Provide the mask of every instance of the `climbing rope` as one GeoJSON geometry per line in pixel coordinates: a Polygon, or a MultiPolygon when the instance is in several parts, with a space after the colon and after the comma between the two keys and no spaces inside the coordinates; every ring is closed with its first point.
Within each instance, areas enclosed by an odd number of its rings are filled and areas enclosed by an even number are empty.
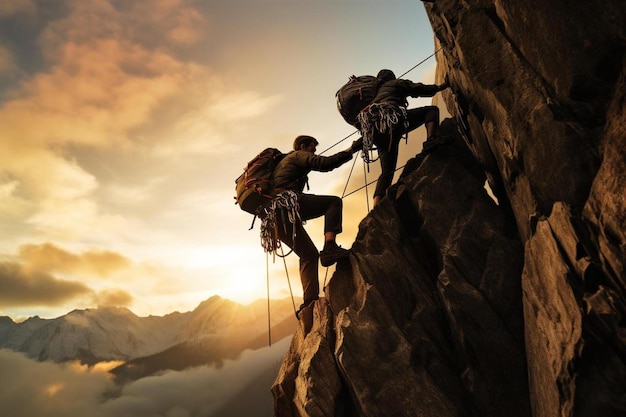
{"type": "Polygon", "coordinates": [[[367,212],[371,211],[370,210],[369,201],[369,197],[367,185],[367,171],[369,168],[368,164],[364,161],[363,165],[364,169],[364,175],[365,187],[364,185],[365,191],[366,202],[367,208],[367,212]]]}
{"type": "Polygon", "coordinates": [[[346,184],[343,191],[341,199],[345,195],[348,185],[354,169],[356,162],[358,158],[355,158],[348,176],[348,178],[346,182],[346,184]]]}
{"type": "Polygon", "coordinates": [[[266,253],[266,275],[267,297],[267,303],[268,325],[268,332],[269,346],[270,348],[272,343],[271,330],[270,306],[270,299],[269,278],[269,253],[266,253]]]}
{"type": "Polygon", "coordinates": [[[443,49],[443,46],[440,47],[440,48],[435,51],[430,55],[419,62],[411,68],[399,76],[398,78],[401,78],[407,74],[412,71],[420,65],[426,61],[434,56],[443,49]]]}
{"type": "MultiPolygon", "coordinates": [[[[377,179],[368,183],[366,180],[366,184],[342,196],[342,199],[351,195],[365,188],[367,194],[367,187],[377,182],[379,180],[377,179]]],[[[394,172],[399,171],[397,170],[403,169],[406,165],[406,164],[402,166],[395,169],[394,172]]],[[[369,205],[368,207],[368,212],[369,210],[369,205]]]]}
{"type": "Polygon", "coordinates": [[[281,246],[281,256],[283,259],[284,266],[287,280],[290,294],[292,302],[294,313],[295,315],[296,313],[296,307],[293,293],[291,285],[287,266],[286,261],[286,259],[285,259],[287,255],[285,255],[281,246]]]}
{"type": "Polygon", "coordinates": [[[261,238],[261,244],[265,252],[272,253],[276,256],[278,248],[282,250],[281,242],[278,236],[278,231],[279,223],[282,227],[286,227],[285,219],[292,224],[292,241],[295,245],[296,231],[296,224],[300,220],[298,198],[297,194],[292,191],[288,190],[280,193],[275,197],[271,201],[264,211],[264,216],[262,219],[260,236],[261,238]],[[280,219],[276,218],[281,215],[280,219]]]}

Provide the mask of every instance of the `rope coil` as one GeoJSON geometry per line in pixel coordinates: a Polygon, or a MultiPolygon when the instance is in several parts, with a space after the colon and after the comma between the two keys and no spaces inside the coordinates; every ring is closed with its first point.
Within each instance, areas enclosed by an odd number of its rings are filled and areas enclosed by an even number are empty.
{"type": "Polygon", "coordinates": [[[404,129],[403,138],[408,139],[408,121],[406,108],[390,103],[374,103],[358,114],[358,120],[361,126],[361,132],[363,139],[363,151],[362,156],[364,161],[368,163],[376,161],[378,157],[374,159],[370,156],[375,148],[373,141],[374,136],[376,132],[385,133],[389,133],[390,137],[390,147],[394,127],[402,120],[404,129]]]}
{"type": "Polygon", "coordinates": [[[298,195],[293,191],[288,190],[277,194],[263,210],[263,216],[260,231],[261,244],[266,253],[273,253],[276,257],[278,249],[282,249],[281,242],[278,236],[278,226],[286,227],[285,219],[292,224],[292,241],[295,244],[297,222],[301,222],[299,211],[298,195]]]}

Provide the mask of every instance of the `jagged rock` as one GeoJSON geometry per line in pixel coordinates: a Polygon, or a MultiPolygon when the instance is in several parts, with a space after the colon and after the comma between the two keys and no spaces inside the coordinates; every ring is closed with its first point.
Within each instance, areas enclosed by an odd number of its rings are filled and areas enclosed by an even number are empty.
{"type": "Polygon", "coordinates": [[[607,124],[605,130],[604,140],[601,147],[603,159],[602,164],[594,180],[583,214],[590,226],[590,233],[596,241],[594,245],[604,274],[612,281],[612,287],[621,289],[622,300],[624,295],[623,289],[626,288],[625,260],[626,248],[626,200],[625,196],[626,182],[626,68],[615,86],[615,94],[607,112],[607,124]]]}
{"type": "Polygon", "coordinates": [[[275,395],[275,407],[277,416],[303,415],[337,415],[342,406],[341,395],[341,383],[337,372],[333,354],[335,340],[332,327],[332,314],[326,301],[322,299],[304,311],[301,324],[292,341],[291,350],[294,354],[286,357],[279,371],[279,375],[274,387],[275,395]],[[313,324],[312,328],[305,328],[305,322],[313,324]]]}
{"type": "MultiPolygon", "coordinates": [[[[458,138],[454,142],[440,146],[427,155],[419,155],[407,164],[398,184],[391,188],[389,197],[383,200],[361,224],[359,234],[352,248],[354,253],[351,264],[340,264],[327,287],[326,299],[317,303],[316,312],[328,304],[331,314],[315,316],[312,329],[329,327],[318,320],[333,322],[333,333],[326,331],[325,344],[309,343],[317,348],[311,351],[304,346],[309,339],[317,339],[321,332],[298,330],[273,390],[277,416],[300,415],[406,415],[408,409],[414,415],[445,416],[492,415],[529,416],[523,338],[521,294],[519,277],[522,266],[522,248],[517,237],[514,224],[509,222],[483,187],[484,175],[463,142],[458,138]],[[301,358],[315,354],[324,356],[326,365],[316,379],[311,377],[308,384],[296,384],[311,365],[304,366],[301,358]],[[303,406],[289,408],[284,404],[298,403],[303,399],[327,404],[332,411],[343,407],[343,412],[322,413],[303,406]],[[327,379],[342,381],[329,396],[313,389],[313,385],[327,379]],[[325,347],[322,355],[317,346],[325,347]]],[[[441,127],[454,135],[454,123],[450,120],[441,127]]]]}
{"type": "MultiPolygon", "coordinates": [[[[442,95],[456,123],[460,137],[426,155],[416,155],[385,200],[362,221],[350,263],[340,264],[326,289],[326,299],[317,303],[312,324],[300,327],[273,388],[277,416],[379,416],[384,415],[581,417],[626,415],[626,159],[626,3],[619,0],[578,2],[533,0],[524,2],[439,0],[425,5],[435,36],[439,81],[447,74],[452,87],[442,95]],[[498,200],[497,206],[482,189],[485,177],[498,200]],[[323,333],[307,329],[324,329],[324,343],[311,343],[323,333]],[[315,388],[328,379],[327,391],[315,388]]],[[[455,129],[450,120],[443,129],[455,129]]]]}
{"type": "Polygon", "coordinates": [[[525,334],[533,416],[625,416],[626,400],[622,386],[626,385],[625,305],[625,236],[626,142],[624,113],[626,38],[623,28],[626,4],[618,1],[576,3],[566,2],[516,2],[484,1],[463,3],[441,0],[428,13],[441,51],[439,62],[440,78],[446,72],[452,81],[452,89],[443,96],[462,126],[463,134],[476,158],[482,162],[497,197],[514,215],[525,247],[525,264],[522,279],[524,291],[525,334]]]}

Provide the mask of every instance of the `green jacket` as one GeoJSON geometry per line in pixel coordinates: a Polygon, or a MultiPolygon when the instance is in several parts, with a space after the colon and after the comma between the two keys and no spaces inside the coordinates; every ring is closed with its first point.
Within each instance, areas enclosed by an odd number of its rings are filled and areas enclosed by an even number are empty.
{"type": "Polygon", "coordinates": [[[415,83],[409,80],[403,79],[394,79],[386,82],[380,86],[376,95],[372,102],[375,103],[393,103],[402,107],[407,107],[406,97],[431,97],[441,90],[439,86],[419,83],[415,83]]]}
{"type": "Polygon", "coordinates": [[[308,180],[308,174],[312,171],[316,171],[325,172],[330,171],[338,167],[352,159],[352,153],[348,151],[341,151],[334,155],[326,157],[302,150],[292,151],[280,161],[274,171],[273,178],[274,194],[287,190],[298,192],[302,192],[308,180]]]}

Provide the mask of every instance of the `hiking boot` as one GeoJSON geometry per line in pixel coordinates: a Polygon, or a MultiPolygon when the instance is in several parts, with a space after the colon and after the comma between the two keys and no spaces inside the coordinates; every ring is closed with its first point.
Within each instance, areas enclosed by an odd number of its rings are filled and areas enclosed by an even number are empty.
{"type": "Polygon", "coordinates": [[[300,315],[304,309],[310,305],[314,302],[318,300],[318,298],[317,298],[310,300],[300,305],[298,310],[295,313],[296,317],[299,321],[300,318],[300,315]]]}
{"type": "Polygon", "coordinates": [[[423,153],[427,153],[431,151],[439,145],[444,144],[450,142],[453,138],[449,136],[438,136],[436,137],[427,139],[423,144],[423,153]]]}
{"type": "Polygon", "coordinates": [[[324,248],[320,253],[320,261],[322,266],[326,267],[330,266],[340,260],[348,257],[351,251],[340,247],[336,243],[332,242],[333,243],[326,244],[324,248]]]}

